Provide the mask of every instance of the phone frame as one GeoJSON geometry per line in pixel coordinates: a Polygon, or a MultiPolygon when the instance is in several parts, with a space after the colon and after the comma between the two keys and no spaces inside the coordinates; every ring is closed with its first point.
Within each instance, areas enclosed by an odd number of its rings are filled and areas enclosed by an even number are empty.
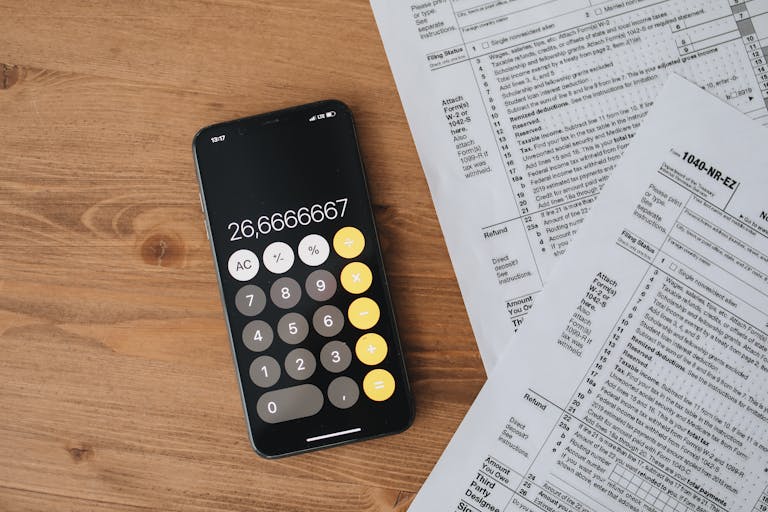
{"type": "MultiPolygon", "coordinates": [[[[274,459],[401,433],[411,427],[415,418],[415,405],[405,362],[405,356],[397,324],[395,308],[392,301],[369,191],[367,177],[360,150],[356,126],[351,110],[345,103],[334,99],[329,99],[208,125],[202,128],[194,135],[192,146],[198,185],[199,195],[206,233],[211,248],[221,303],[224,314],[243,411],[243,415],[250,444],[253,450],[263,458],[274,459]],[[400,356],[404,389],[408,407],[408,417],[403,427],[380,433],[357,436],[339,440],[329,439],[327,443],[321,443],[305,449],[276,453],[270,453],[260,448],[254,439],[244,385],[242,381],[232,328],[230,321],[222,278],[219,269],[219,261],[213,235],[210,228],[210,223],[198,154],[198,148],[204,137],[216,131],[226,131],[231,134],[233,127],[238,136],[249,134],[249,126],[255,123],[262,127],[271,124],[276,124],[293,117],[306,117],[319,110],[326,111],[331,110],[342,111],[349,116],[365,196],[363,199],[367,204],[366,212],[372,220],[372,235],[375,239],[377,264],[382,274],[386,303],[391,315],[391,320],[400,356]]],[[[255,404],[252,412],[255,414],[255,404]]]]}

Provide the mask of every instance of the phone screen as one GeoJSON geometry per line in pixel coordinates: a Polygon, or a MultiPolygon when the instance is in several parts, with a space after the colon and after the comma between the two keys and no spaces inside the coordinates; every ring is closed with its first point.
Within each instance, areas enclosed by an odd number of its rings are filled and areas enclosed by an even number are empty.
{"type": "Polygon", "coordinates": [[[404,430],[410,424],[413,411],[404,364],[351,113],[343,103],[328,101],[207,127],[195,137],[195,151],[204,205],[251,438],[256,451],[265,456],[279,456],[404,430]],[[376,369],[393,377],[383,384],[394,389],[383,401],[372,386],[370,375],[376,369]],[[366,357],[364,344],[375,337],[379,341],[368,347],[386,353],[382,360],[366,357]],[[354,303],[373,307],[380,319],[369,328],[370,309],[364,306],[356,323],[354,303]],[[363,289],[348,276],[353,275],[359,282],[361,273],[353,271],[361,265],[369,270],[362,273],[371,282],[363,289]],[[358,243],[361,249],[357,255],[347,251],[358,243]]]}

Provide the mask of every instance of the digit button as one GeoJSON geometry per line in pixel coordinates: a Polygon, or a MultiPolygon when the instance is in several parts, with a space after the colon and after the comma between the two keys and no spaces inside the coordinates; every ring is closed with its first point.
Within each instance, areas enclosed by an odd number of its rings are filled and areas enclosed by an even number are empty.
{"type": "Polygon", "coordinates": [[[337,286],[336,280],[332,274],[326,270],[319,269],[310,273],[306,280],[305,287],[308,295],[316,301],[321,302],[326,301],[332,297],[335,294],[337,286]]]}
{"type": "Polygon", "coordinates": [[[320,359],[324,368],[330,372],[335,373],[339,373],[347,369],[351,362],[351,351],[345,343],[336,340],[328,343],[323,347],[320,353],[320,359]]]}
{"type": "Polygon", "coordinates": [[[262,289],[255,285],[244,285],[237,293],[235,297],[235,303],[236,307],[240,313],[246,316],[255,316],[262,312],[266,305],[266,297],[262,289]]]}
{"type": "Polygon", "coordinates": [[[269,348],[273,341],[274,334],[272,328],[265,321],[259,320],[253,320],[244,327],[242,334],[242,339],[245,346],[250,350],[256,352],[260,352],[269,348]]]}
{"type": "Polygon", "coordinates": [[[257,402],[256,407],[257,414],[263,421],[273,424],[311,416],[318,413],[322,409],[324,402],[323,392],[316,386],[309,383],[267,392],[262,395],[257,402]]]}
{"type": "Polygon", "coordinates": [[[310,377],[315,372],[316,366],[316,360],[314,356],[309,350],[302,348],[293,349],[286,357],[285,362],[286,373],[292,378],[296,380],[304,380],[310,377]]]}
{"type": "Polygon", "coordinates": [[[288,277],[283,277],[276,280],[273,284],[270,290],[270,298],[275,305],[282,309],[289,309],[294,307],[299,302],[301,295],[301,289],[297,282],[293,279],[288,277]]]}
{"type": "Polygon", "coordinates": [[[342,313],[337,307],[330,305],[323,305],[313,314],[313,326],[316,332],[325,337],[332,337],[336,335],[342,330],[344,323],[344,318],[342,313]]]}
{"type": "Polygon", "coordinates": [[[281,372],[280,366],[275,359],[269,356],[260,356],[251,363],[249,370],[249,374],[252,381],[258,386],[264,388],[274,385],[279,379],[281,372]]]}
{"type": "Polygon", "coordinates": [[[289,344],[297,344],[303,342],[309,333],[309,328],[307,320],[300,314],[296,312],[289,312],[280,319],[277,326],[277,331],[280,338],[285,342],[289,344]]]}

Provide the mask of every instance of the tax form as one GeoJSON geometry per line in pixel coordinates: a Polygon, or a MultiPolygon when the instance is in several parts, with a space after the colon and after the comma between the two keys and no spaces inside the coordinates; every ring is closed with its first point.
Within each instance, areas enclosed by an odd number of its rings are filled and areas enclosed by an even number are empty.
{"type": "Polygon", "coordinates": [[[490,370],[528,312],[557,260],[564,252],[668,74],[674,70],[756,119],[767,122],[768,80],[768,0],[370,0],[428,182],[486,370],[490,370]]]}
{"type": "Polygon", "coordinates": [[[610,179],[591,214],[518,333],[517,342],[506,350],[433,472],[411,506],[410,511],[645,512],[750,512],[768,510],[768,194],[768,130],[681,78],[673,75],[610,179]]]}

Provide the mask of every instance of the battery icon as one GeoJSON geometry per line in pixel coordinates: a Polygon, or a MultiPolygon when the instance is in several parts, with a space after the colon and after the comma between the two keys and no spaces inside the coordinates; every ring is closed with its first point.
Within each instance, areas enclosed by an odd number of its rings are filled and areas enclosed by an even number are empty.
{"type": "Polygon", "coordinates": [[[325,117],[329,118],[337,116],[336,115],[336,111],[334,111],[332,110],[325,113],[325,117]]]}

